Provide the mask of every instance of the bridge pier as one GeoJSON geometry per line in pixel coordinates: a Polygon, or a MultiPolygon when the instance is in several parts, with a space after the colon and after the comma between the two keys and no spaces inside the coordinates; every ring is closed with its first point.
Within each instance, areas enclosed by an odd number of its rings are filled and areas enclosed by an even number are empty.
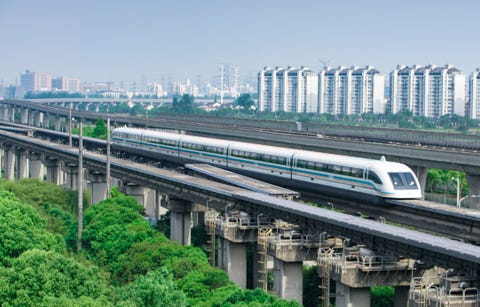
{"type": "Polygon", "coordinates": [[[191,233],[192,221],[191,216],[192,208],[192,204],[191,202],[169,197],[167,201],[163,202],[170,211],[170,240],[175,241],[183,245],[191,245],[191,233]]]}
{"type": "Polygon", "coordinates": [[[247,244],[243,243],[236,243],[229,240],[225,238],[219,237],[218,242],[218,266],[224,270],[228,275],[231,281],[232,281],[238,285],[243,289],[246,289],[247,285],[247,244]]]}
{"type": "Polygon", "coordinates": [[[47,169],[47,182],[49,182],[57,185],[61,185],[63,182],[61,174],[62,174],[61,169],[61,163],[60,161],[56,159],[46,158],[44,163],[47,169]]]}
{"type": "Polygon", "coordinates": [[[28,115],[27,122],[29,126],[35,126],[35,115],[36,111],[32,110],[28,113],[28,115]]]}
{"type": "Polygon", "coordinates": [[[15,157],[14,146],[8,145],[4,148],[5,157],[4,161],[5,165],[4,172],[4,178],[7,180],[14,180],[15,178],[15,157]]]}
{"type": "Polygon", "coordinates": [[[55,126],[55,130],[58,131],[62,131],[62,123],[64,122],[63,118],[59,117],[60,116],[55,116],[54,118],[55,126]]]}
{"type": "Polygon", "coordinates": [[[257,239],[257,224],[251,225],[249,218],[242,220],[240,214],[237,215],[226,214],[220,219],[215,219],[215,233],[218,237],[218,253],[217,257],[218,261],[218,266],[224,270],[229,276],[229,278],[243,289],[247,289],[247,249],[248,243],[254,243],[257,239]]]}
{"type": "Polygon", "coordinates": [[[274,277],[273,286],[274,290],[279,297],[286,299],[292,299],[298,301],[301,305],[303,302],[303,261],[315,261],[318,257],[319,240],[312,240],[307,236],[302,236],[297,230],[298,226],[283,223],[273,227],[277,228],[277,233],[268,238],[267,254],[273,257],[274,271],[274,277]]]}
{"type": "Polygon", "coordinates": [[[34,126],[42,128],[43,126],[44,128],[44,113],[42,112],[37,111],[34,116],[34,126]]]}
{"type": "Polygon", "coordinates": [[[145,214],[149,219],[152,225],[156,225],[161,215],[166,214],[167,210],[161,206],[164,196],[159,191],[152,189],[146,189],[144,208],[145,208],[145,214]]]}
{"type": "Polygon", "coordinates": [[[44,177],[45,170],[42,161],[42,156],[38,154],[33,153],[29,153],[29,158],[28,156],[29,162],[29,170],[30,178],[35,178],[40,180],[43,181],[44,177]]]}
{"type": "Polygon", "coordinates": [[[15,108],[12,106],[9,111],[10,111],[9,117],[11,122],[14,123],[15,123],[15,108]]]}
{"type": "Polygon", "coordinates": [[[92,205],[99,203],[107,198],[106,191],[107,191],[106,186],[106,175],[101,173],[95,172],[87,172],[87,188],[90,194],[91,204],[92,205]]]}
{"type": "Polygon", "coordinates": [[[466,172],[466,178],[469,189],[469,207],[475,209],[480,209],[480,175],[478,174],[473,174],[466,172]]]}
{"type": "Polygon", "coordinates": [[[20,123],[24,125],[26,125],[28,122],[28,118],[29,110],[28,108],[25,108],[21,109],[21,114],[20,123]]]}
{"type": "Polygon", "coordinates": [[[274,288],[277,295],[282,298],[288,300],[292,299],[298,301],[301,305],[303,301],[303,262],[286,262],[274,257],[274,288]]]}
{"type": "Polygon", "coordinates": [[[392,256],[382,256],[373,254],[373,252],[360,247],[353,247],[344,249],[341,255],[334,255],[328,259],[329,263],[329,277],[336,282],[336,302],[335,306],[355,307],[370,306],[370,288],[378,286],[391,286],[395,287],[395,307],[405,306],[408,299],[408,292],[411,279],[414,273],[419,275],[420,271],[415,271],[414,265],[414,261],[409,259],[401,259],[399,260],[392,256]]]}
{"type": "Polygon", "coordinates": [[[425,195],[425,190],[428,172],[428,168],[427,167],[419,166],[410,166],[410,167],[415,174],[419,182],[422,193],[422,199],[424,199],[425,195]]]}
{"type": "Polygon", "coordinates": [[[68,164],[63,166],[63,170],[66,174],[66,187],[69,189],[73,190],[77,190],[79,189],[78,184],[78,165],[72,164],[68,164]]]}
{"type": "Polygon", "coordinates": [[[17,149],[15,152],[16,157],[17,169],[16,179],[19,180],[23,179],[28,178],[29,169],[28,156],[28,151],[21,149],[17,149]]]}

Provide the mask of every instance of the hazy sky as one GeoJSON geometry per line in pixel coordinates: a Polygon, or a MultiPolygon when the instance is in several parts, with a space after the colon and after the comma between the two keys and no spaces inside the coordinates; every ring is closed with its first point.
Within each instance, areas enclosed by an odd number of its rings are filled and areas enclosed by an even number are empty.
{"type": "Polygon", "coordinates": [[[343,65],[373,65],[386,74],[398,64],[452,64],[469,74],[480,65],[480,1],[474,0],[331,0],[327,1],[319,0],[137,0],[0,0],[0,79],[6,84],[13,82],[24,69],[49,73],[55,76],[77,77],[84,81],[139,81],[143,79],[160,81],[162,76],[170,73],[177,79],[201,75],[205,79],[211,79],[221,63],[229,63],[233,67],[238,67],[241,74],[256,73],[264,66],[307,66],[317,72],[324,61],[334,66],[343,65]]]}

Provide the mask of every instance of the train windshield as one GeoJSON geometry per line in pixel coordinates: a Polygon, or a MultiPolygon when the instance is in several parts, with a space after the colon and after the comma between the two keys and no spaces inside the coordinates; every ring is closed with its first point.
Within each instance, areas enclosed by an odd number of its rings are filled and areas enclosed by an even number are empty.
{"type": "Polygon", "coordinates": [[[406,172],[404,173],[389,173],[390,178],[392,181],[395,190],[396,189],[418,189],[415,179],[411,173],[406,172]]]}

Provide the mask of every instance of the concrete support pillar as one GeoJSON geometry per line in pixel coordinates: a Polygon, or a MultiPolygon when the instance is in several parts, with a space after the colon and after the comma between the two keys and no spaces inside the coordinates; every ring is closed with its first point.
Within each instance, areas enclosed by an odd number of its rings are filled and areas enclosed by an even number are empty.
{"type": "MultiPolygon", "coordinates": [[[[274,288],[278,296],[284,299],[290,300],[291,299],[295,300],[302,304],[303,300],[303,262],[286,262],[274,257],[274,288]]],[[[365,306],[370,306],[368,305],[362,305],[365,306]]]]}
{"type": "Polygon", "coordinates": [[[22,150],[24,149],[20,149],[15,152],[16,156],[17,170],[16,179],[19,180],[23,179],[28,178],[29,165],[28,162],[28,151],[22,150]]]}
{"type": "Polygon", "coordinates": [[[418,180],[421,188],[422,194],[422,198],[426,197],[425,196],[425,190],[427,177],[428,173],[428,167],[416,166],[411,167],[411,168],[417,177],[418,180]]]}
{"type": "Polygon", "coordinates": [[[47,169],[47,182],[54,183],[52,184],[60,185],[63,183],[61,169],[61,164],[59,160],[46,158],[48,159],[45,159],[45,165],[47,169]]]}
{"type": "Polygon", "coordinates": [[[29,109],[25,108],[21,110],[21,118],[20,123],[24,125],[26,125],[28,123],[28,119],[29,109]]]}
{"type": "Polygon", "coordinates": [[[66,174],[66,186],[68,189],[75,190],[79,190],[78,183],[78,165],[70,164],[66,165],[64,165],[63,169],[66,174]]]}
{"type": "Polygon", "coordinates": [[[89,172],[87,175],[88,185],[87,183],[87,188],[90,193],[91,205],[96,204],[106,199],[107,195],[106,194],[107,189],[106,184],[106,175],[104,174],[99,173],[95,172],[89,172]]]}
{"type": "Polygon", "coordinates": [[[45,169],[43,164],[41,155],[32,153],[30,153],[29,156],[29,177],[38,179],[42,181],[44,180],[45,169]]]}
{"type": "Polygon", "coordinates": [[[370,306],[370,301],[371,295],[369,287],[359,288],[353,288],[343,284],[337,281],[336,286],[336,300],[335,307],[359,307],[370,306]]]}
{"type": "Polygon", "coordinates": [[[39,127],[44,127],[44,113],[42,112],[37,112],[35,113],[34,126],[39,127]]]}
{"type": "Polygon", "coordinates": [[[0,104],[0,120],[5,120],[4,117],[4,105],[2,104],[0,104]]]}
{"type": "MultiPolygon", "coordinates": [[[[3,178],[2,173],[4,170],[5,153],[3,148],[4,146],[4,144],[0,143],[0,178],[3,178]]],[[[1,111],[0,113],[1,115],[1,111]]]]}
{"type": "Polygon", "coordinates": [[[14,180],[15,178],[15,154],[13,146],[9,146],[5,148],[5,162],[4,175],[6,180],[14,180]]]}
{"type": "Polygon", "coordinates": [[[146,196],[145,198],[146,189],[145,187],[131,183],[129,183],[124,186],[125,191],[125,195],[126,194],[135,198],[137,202],[143,206],[145,206],[145,202],[146,196]]]}
{"type": "Polygon", "coordinates": [[[145,215],[149,217],[152,224],[152,225],[156,225],[161,215],[165,214],[168,210],[161,206],[162,201],[164,196],[159,192],[155,190],[148,189],[146,194],[145,203],[145,215]]]}
{"type": "Polygon", "coordinates": [[[469,202],[469,207],[475,209],[480,209],[480,175],[478,174],[474,174],[466,173],[466,178],[469,189],[469,193],[468,195],[470,196],[468,200],[469,202]]]}
{"type": "Polygon", "coordinates": [[[55,131],[62,131],[62,125],[63,119],[61,118],[62,117],[56,116],[54,120],[55,122],[55,128],[54,126],[55,131]]]}
{"type": "Polygon", "coordinates": [[[28,125],[30,126],[34,126],[35,124],[35,117],[36,111],[32,110],[28,113],[28,125]]]}
{"type": "Polygon", "coordinates": [[[10,108],[7,106],[5,106],[3,110],[3,120],[6,121],[10,121],[10,108]]]}
{"type": "Polygon", "coordinates": [[[408,286],[397,286],[396,285],[395,290],[394,307],[399,307],[408,306],[409,292],[410,287],[408,286]]]}
{"type": "Polygon", "coordinates": [[[10,120],[13,124],[15,121],[15,108],[12,106],[10,109],[10,113],[9,118],[10,116],[10,120]]]}
{"type": "Polygon", "coordinates": [[[170,238],[172,241],[176,241],[183,245],[191,245],[191,229],[192,225],[191,214],[191,209],[192,205],[190,202],[178,199],[169,198],[167,202],[167,206],[170,211],[170,238]]]}
{"type": "Polygon", "coordinates": [[[224,238],[218,237],[219,243],[218,260],[219,266],[228,273],[230,279],[238,285],[243,289],[246,289],[247,283],[247,244],[243,243],[235,243],[228,240],[224,238]]]}

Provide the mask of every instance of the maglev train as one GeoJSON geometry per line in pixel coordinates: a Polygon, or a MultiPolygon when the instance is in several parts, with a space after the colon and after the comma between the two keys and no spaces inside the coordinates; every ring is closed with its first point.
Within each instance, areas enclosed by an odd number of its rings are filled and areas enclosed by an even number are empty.
{"type": "Polygon", "coordinates": [[[288,180],[291,186],[317,191],[364,199],[381,198],[410,199],[421,198],[422,194],[418,180],[410,168],[404,164],[392,162],[388,162],[383,159],[378,160],[346,156],[256,144],[157,131],[124,127],[114,129],[112,133],[112,147],[127,148],[133,147],[150,152],[150,155],[169,156],[177,160],[199,162],[210,164],[244,174],[253,174],[256,178],[273,179],[276,184],[288,180]]]}

